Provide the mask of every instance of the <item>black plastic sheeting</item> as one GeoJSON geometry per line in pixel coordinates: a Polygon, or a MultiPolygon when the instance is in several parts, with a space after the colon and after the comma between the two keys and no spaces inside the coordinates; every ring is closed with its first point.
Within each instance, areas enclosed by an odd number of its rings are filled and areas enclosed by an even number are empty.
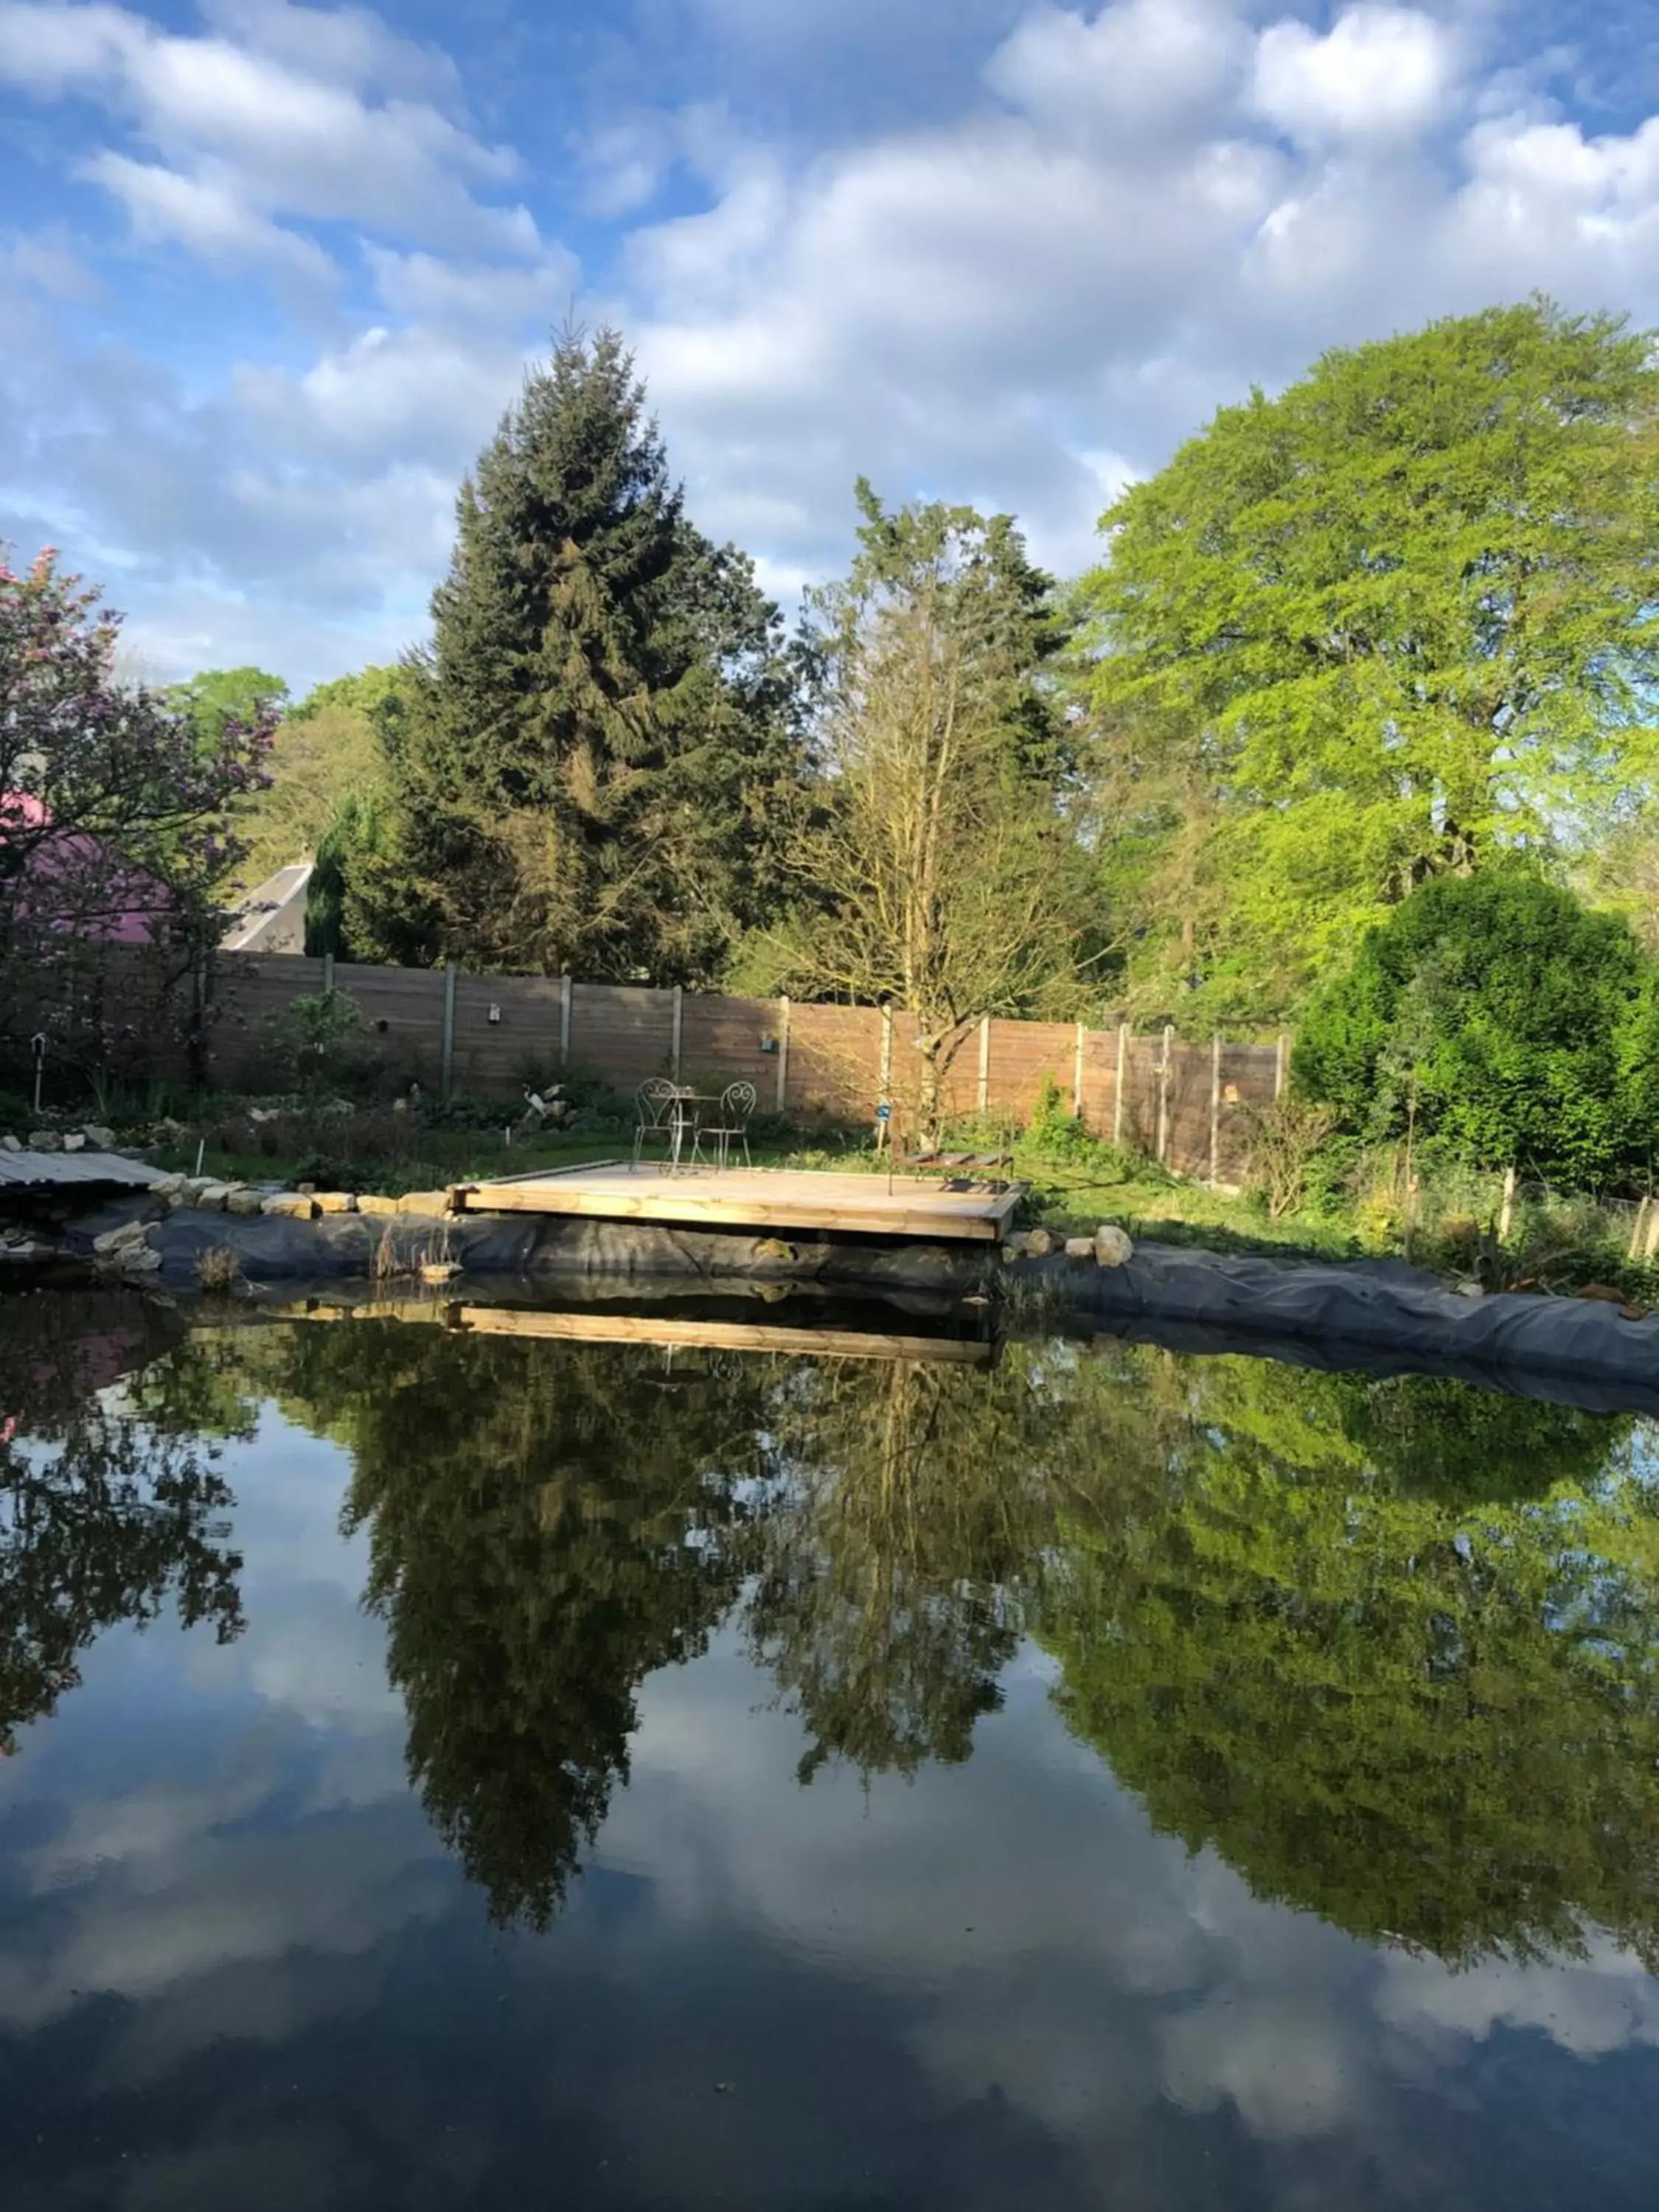
{"type": "MultiPolygon", "coordinates": [[[[1395,1261],[1330,1264],[1244,1256],[1146,1243],[1121,1268],[1053,1259],[1020,1263],[1005,1273],[1045,1293],[1024,1325],[1073,1333],[1092,1323],[1113,1335],[1199,1353],[1243,1351],[1317,1367],[1374,1373],[1434,1372],[1597,1410],[1659,1410],[1659,1316],[1630,1322],[1607,1301],[1516,1294],[1466,1297],[1423,1272],[1395,1261]]],[[[192,1286],[202,1255],[228,1249],[250,1284],[277,1286],[365,1279],[388,1263],[407,1275],[426,1257],[459,1262],[470,1296],[489,1296],[491,1282],[556,1285],[562,1281],[639,1286],[665,1279],[855,1286],[872,1293],[917,1291],[955,1297],[986,1288],[991,1255],[958,1247],[796,1242],[635,1224],[515,1217],[331,1216],[312,1222],[178,1210],[151,1221],[147,1240],[161,1255],[161,1281],[169,1288],[192,1286]]],[[[71,1241],[83,1253],[99,1231],[155,1211],[153,1201],[128,1199],[81,1220],[71,1241]]]]}

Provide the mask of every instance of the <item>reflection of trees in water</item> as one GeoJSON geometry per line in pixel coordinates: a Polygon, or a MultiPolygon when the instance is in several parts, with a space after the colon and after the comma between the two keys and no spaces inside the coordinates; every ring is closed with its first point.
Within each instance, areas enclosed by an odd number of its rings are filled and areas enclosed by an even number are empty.
{"type": "Polygon", "coordinates": [[[1130,1495],[1103,1493],[1066,1516],[1058,1565],[1043,1593],[1041,1636],[1065,1668],[1058,1700],[1067,1720],[1139,1794],[1158,1828],[1218,1850],[1261,1895],[1312,1908],[1363,1937],[1401,1936],[1459,1962],[1498,1948],[1522,1957],[1578,1942],[1581,1920],[1594,1919],[1659,1964],[1659,1517],[1629,1463],[1627,1424],[1412,1379],[1370,1385],[1229,1360],[1195,1372],[1189,1438],[1167,1466],[1139,1468],[1130,1495]]]}
{"type": "Polygon", "coordinates": [[[121,1621],[148,1624],[171,1601],[185,1626],[211,1621],[222,1642],[240,1632],[239,1556],[226,1548],[219,1521],[234,1500],[194,1434],[155,1425],[137,1406],[138,1391],[120,1379],[142,1370],[184,1375],[193,1361],[176,1320],[143,1300],[98,1295],[8,1299],[0,1341],[0,1754],[15,1749],[18,1729],[45,1715],[79,1681],[79,1657],[100,1632],[121,1621]]]}
{"type": "Polygon", "coordinates": [[[1630,1425],[1414,1377],[1376,1383],[1237,1359],[1185,1362],[1152,1350],[1011,1347],[995,1373],[911,1363],[662,1362],[632,1348],[559,1346],[365,1322],[259,1334],[262,1386],[352,1447],[351,1515],[371,1530],[372,1591],[409,1711],[410,1766],[433,1816],[504,1917],[545,1922],[626,1765],[638,1685],[650,1670],[696,1652],[731,1611],[808,1735],[802,1778],[836,1758],[870,1773],[964,1758],[1019,1633],[1032,1629],[1060,1663],[1060,1709],[1170,1831],[1221,1851],[1262,1894],[1314,1908],[1364,1936],[1399,1934],[1455,1959],[1572,1942],[1580,1917],[1594,1917],[1652,1955],[1659,1943],[1659,1524],[1633,1468],[1630,1425]]]}
{"type": "Polygon", "coordinates": [[[349,1432],[355,1464],[347,1519],[369,1528],[372,1564],[368,1601],[387,1621],[390,1673],[407,1704],[409,1767],[435,1826],[488,1893],[495,1917],[546,1924],[617,1780],[626,1778],[638,1683],[649,1671],[698,1652],[736,1589],[733,1487],[761,1468],[761,1375],[715,1382],[690,1363],[656,1375],[629,1348],[546,1346],[391,1324],[357,1323],[288,1334],[280,1393],[322,1427],[349,1432]]]}
{"type": "Polygon", "coordinates": [[[1020,1358],[997,1374],[913,1362],[802,1364],[779,1387],[770,1417],[779,1450],[779,1476],[755,1533],[756,1582],[745,1613],[750,1644],[811,1739],[799,1771],[805,1782],[828,1759],[843,1758],[867,1771],[913,1771],[928,1759],[965,1760],[975,1721],[1000,1703],[996,1679],[1018,1645],[1020,1616],[1014,1589],[1038,1544],[1042,1510],[1042,1403],[1020,1358]]]}

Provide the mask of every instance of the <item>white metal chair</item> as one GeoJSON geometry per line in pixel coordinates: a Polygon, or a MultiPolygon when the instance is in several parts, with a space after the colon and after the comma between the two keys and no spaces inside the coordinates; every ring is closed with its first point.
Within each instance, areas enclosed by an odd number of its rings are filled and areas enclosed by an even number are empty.
{"type": "Polygon", "coordinates": [[[632,1168],[636,1170],[646,1146],[654,1141],[662,1144],[666,1159],[674,1157],[678,1133],[674,1112],[679,1088],[665,1077],[652,1077],[641,1085],[635,1093],[636,1118],[633,1142],[632,1168]]]}
{"type": "Polygon", "coordinates": [[[741,1146],[745,1165],[752,1168],[748,1137],[748,1123],[757,1106],[758,1093],[753,1083],[741,1081],[729,1085],[721,1096],[717,1121],[708,1126],[698,1127],[694,1139],[693,1159],[699,1158],[704,1139],[713,1139],[716,1166],[722,1171],[728,1166],[733,1144],[741,1146]]]}

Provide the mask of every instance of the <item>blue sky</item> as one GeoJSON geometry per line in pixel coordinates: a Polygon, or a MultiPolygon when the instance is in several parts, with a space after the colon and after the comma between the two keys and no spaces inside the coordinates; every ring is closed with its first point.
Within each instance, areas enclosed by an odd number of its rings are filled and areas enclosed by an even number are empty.
{"type": "Polygon", "coordinates": [[[454,487],[555,323],[615,319],[633,342],[698,521],[746,545],[783,601],[845,558],[860,471],[890,498],[926,492],[1015,510],[1051,566],[1080,567],[1105,498],[1253,381],[1279,385],[1322,349],[1537,290],[1659,323],[1659,14],[1644,0],[1291,8],[1231,0],[1121,0],[1103,9],[1007,0],[418,0],[380,12],[244,0],[141,9],[106,0],[0,0],[0,534],[27,551],[50,541],[127,611],[131,662],[160,678],[254,658],[301,687],[413,642],[448,549],[454,487]]]}

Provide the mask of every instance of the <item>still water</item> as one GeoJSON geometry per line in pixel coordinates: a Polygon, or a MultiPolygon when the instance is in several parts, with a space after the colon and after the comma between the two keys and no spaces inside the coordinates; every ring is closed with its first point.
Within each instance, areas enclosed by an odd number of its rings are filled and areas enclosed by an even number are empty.
{"type": "Polygon", "coordinates": [[[1125,2208],[1127,2212],[1655,2206],[1659,2179],[1659,1459],[1645,1423],[1410,1376],[1377,1381],[1111,1343],[1016,1342],[996,1360],[828,1358],[465,1334],[390,1320],[198,1330],[137,1302],[58,1298],[0,1310],[0,2196],[9,2212],[386,2212],[386,2208],[1125,2208]]]}

